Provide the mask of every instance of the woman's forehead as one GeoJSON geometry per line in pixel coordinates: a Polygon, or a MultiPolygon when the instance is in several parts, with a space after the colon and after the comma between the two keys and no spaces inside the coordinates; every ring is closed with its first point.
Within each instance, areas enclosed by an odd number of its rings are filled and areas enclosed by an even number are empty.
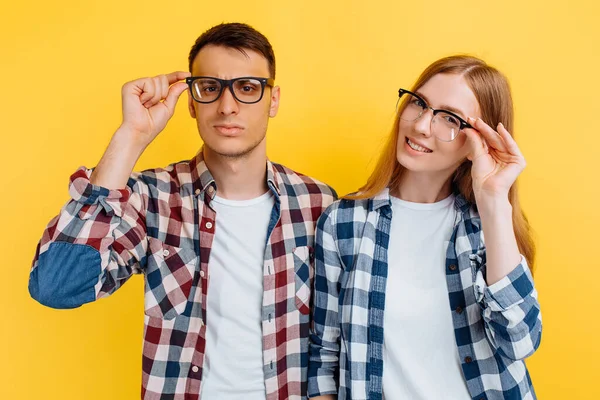
{"type": "Polygon", "coordinates": [[[474,116],[479,116],[479,105],[473,92],[463,77],[458,74],[437,74],[427,81],[422,87],[417,90],[417,94],[423,96],[430,106],[437,109],[444,109],[457,112],[465,117],[474,116]]]}

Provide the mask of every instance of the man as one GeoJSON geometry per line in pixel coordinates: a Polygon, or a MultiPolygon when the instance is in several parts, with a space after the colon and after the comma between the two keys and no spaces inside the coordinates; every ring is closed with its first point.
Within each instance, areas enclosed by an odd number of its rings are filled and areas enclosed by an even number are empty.
{"type": "Polygon", "coordinates": [[[180,72],[136,80],[122,86],[123,120],[95,170],[81,168],[71,176],[70,199],[59,215],[50,222],[38,246],[30,276],[29,291],[38,302],[54,308],[72,308],[114,293],[134,272],[145,275],[145,317],[142,392],[143,399],[298,399],[306,397],[309,309],[315,222],[323,210],[335,200],[335,192],[328,186],[267,160],[265,135],[269,119],[277,115],[281,91],[275,84],[275,57],[267,38],[246,24],[217,25],[199,36],[189,55],[190,73],[180,72]],[[179,96],[189,88],[189,112],[196,122],[204,146],[193,159],[162,168],[132,174],[133,167],[147,145],[163,130],[174,111],[179,96]]]}

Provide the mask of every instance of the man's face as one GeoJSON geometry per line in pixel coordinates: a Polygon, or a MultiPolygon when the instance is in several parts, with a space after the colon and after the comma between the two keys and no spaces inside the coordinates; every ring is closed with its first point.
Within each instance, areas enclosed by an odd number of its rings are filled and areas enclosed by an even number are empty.
{"type": "MultiPolygon", "coordinates": [[[[252,104],[241,103],[234,98],[228,87],[224,89],[219,99],[212,103],[204,104],[194,101],[189,93],[188,105],[191,116],[196,119],[199,133],[207,149],[221,156],[236,158],[247,155],[260,146],[264,148],[266,144],[265,139],[269,116],[273,117],[277,114],[280,94],[279,87],[272,87],[266,86],[263,97],[258,103],[252,104]]],[[[208,45],[202,48],[194,60],[192,67],[192,76],[205,76],[223,79],[231,79],[241,77],[249,77],[270,78],[268,62],[260,53],[245,49],[245,54],[235,49],[221,46],[208,45]]]]}

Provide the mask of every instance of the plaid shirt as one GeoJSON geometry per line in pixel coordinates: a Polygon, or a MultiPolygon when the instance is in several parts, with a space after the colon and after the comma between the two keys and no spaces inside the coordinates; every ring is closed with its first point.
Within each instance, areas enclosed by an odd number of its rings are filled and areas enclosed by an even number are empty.
{"type": "MultiPolygon", "coordinates": [[[[134,274],[140,273],[145,275],[145,323],[143,349],[142,399],[192,400],[200,398],[205,345],[206,324],[210,324],[210,315],[206,310],[211,248],[218,219],[210,204],[218,189],[200,154],[191,160],[174,164],[164,169],[156,169],[133,174],[123,190],[111,190],[93,185],[88,181],[92,171],[81,168],[72,175],[70,189],[72,199],[48,225],[38,246],[30,276],[29,289],[32,296],[42,304],[56,308],[72,308],[112,294],[134,274]]],[[[335,200],[335,192],[324,184],[274,163],[267,162],[267,184],[275,198],[264,255],[262,318],[264,374],[267,399],[306,399],[308,351],[310,283],[314,274],[312,266],[315,224],[322,211],[335,200]]]]}
{"type": "MultiPolygon", "coordinates": [[[[392,214],[390,193],[386,190],[373,198],[366,200],[340,200],[329,207],[318,221],[315,252],[314,324],[311,330],[308,396],[338,393],[338,399],[382,399],[384,315],[387,269],[387,253],[392,214]]],[[[454,206],[458,210],[453,232],[447,247],[445,267],[455,337],[463,374],[472,399],[536,399],[535,393],[523,359],[530,355],[538,348],[541,337],[541,313],[531,274],[525,260],[503,279],[488,287],[485,280],[486,258],[480,219],[474,208],[462,196],[457,195],[454,206]]]]}

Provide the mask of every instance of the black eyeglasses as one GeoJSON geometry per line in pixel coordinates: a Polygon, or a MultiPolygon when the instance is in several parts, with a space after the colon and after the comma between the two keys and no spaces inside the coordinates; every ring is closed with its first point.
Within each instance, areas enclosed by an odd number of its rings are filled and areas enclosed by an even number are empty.
{"type": "Polygon", "coordinates": [[[204,76],[199,76],[195,77],[189,77],[185,79],[190,89],[193,99],[197,102],[206,104],[214,102],[218,100],[222,94],[224,89],[228,88],[236,100],[245,104],[251,104],[258,103],[263,97],[265,86],[274,87],[274,80],[270,78],[248,77],[240,77],[228,80],[204,76]]]}
{"type": "Polygon", "coordinates": [[[399,118],[406,121],[414,121],[421,117],[428,109],[432,110],[433,116],[430,127],[432,134],[438,139],[445,142],[450,142],[454,140],[462,129],[471,128],[473,127],[460,117],[454,113],[450,111],[439,109],[435,109],[429,106],[426,101],[416,94],[404,89],[399,89],[399,100],[404,96],[407,96],[405,108],[399,118]]]}

